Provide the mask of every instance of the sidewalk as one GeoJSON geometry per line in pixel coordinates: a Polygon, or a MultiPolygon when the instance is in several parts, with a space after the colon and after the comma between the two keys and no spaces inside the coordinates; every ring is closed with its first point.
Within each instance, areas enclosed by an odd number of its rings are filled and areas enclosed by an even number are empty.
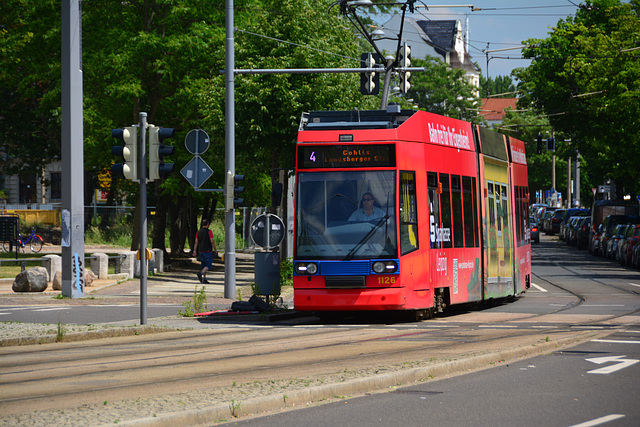
{"type": "MultiPolygon", "coordinates": [[[[236,297],[232,299],[225,298],[224,279],[224,265],[221,259],[214,260],[213,270],[207,274],[208,284],[200,284],[196,274],[200,269],[200,263],[192,258],[184,258],[165,266],[166,273],[151,275],[147,278],[147,305],[170,304],[179,305],[192,302],[195,292],[205,288],[207,310],[229,309],[234,300],[248,300],[253,293],[251,286],[255,280],[253,253],[236,253],[236,297]]],[[[37,306],[104,305],[120,304],[127,305],[140,304],[140,278],[125,280],[113,274],[110,279],[95,281],[85,289],[85,298],[60,298],[61,291],[52,289],[51,281],[45,292],[25,293],[17,293],[12,290],[13,279],[0,279],[0,307],[32,305],[37,306]]],[[[185,318],[177,314],[173,316],[148,319],[147,325],[140,326],[139,319],[109,323],[100,323],[93,325],[74,325],[74,332],[65,335],[65,340],[93,339],[102,336],[130,335],[136,333],[156,332],[160,329],[168,330],[189,328],[193,329],[209,327],[195,318],[185,318]]],[[[56,332],[51,324],[0,322],[0,347],[33,343],[56,342],[56,332]]],[[[291,289],[284,289],[282,297],[288,307],[293,306],[291,289]]]]}

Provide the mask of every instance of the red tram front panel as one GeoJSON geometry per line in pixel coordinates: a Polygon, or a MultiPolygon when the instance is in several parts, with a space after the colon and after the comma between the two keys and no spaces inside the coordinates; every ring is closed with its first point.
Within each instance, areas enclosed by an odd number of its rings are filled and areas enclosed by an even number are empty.
{"type": "Polygon", "coordinates": [[[477,160],[471,127],[469,123],[424,112],[412,113],[401,125],[391,129],[356,129],[337,125],[337,129],[319,119],[317,130],[300,130],[298,144],[294,273],[294,303],[297,310],[348,310],[421,309],[433,307],[436,289],[446,288],[446,303],[457,303],[482,299],[480,231],[477,160]],[[363,199],[375,198],[375,206],[385,214],[365,223],[349,220],[349,212],[363,210],[363,199]]]}

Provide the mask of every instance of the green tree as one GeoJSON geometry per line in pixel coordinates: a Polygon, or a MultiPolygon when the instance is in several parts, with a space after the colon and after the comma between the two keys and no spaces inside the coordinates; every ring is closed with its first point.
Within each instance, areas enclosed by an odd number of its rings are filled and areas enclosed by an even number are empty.
{"type": "Polygon", "coordinates": [[[640,2],[634,0],[624,3],[618,0],[596,0],[587,3],[572,17],[559,21],[548,38],[541,40],[534,39],[524,42],[530,47],[523,51],[523,56],[534,59],[530,67],[518,70],[514,73],[519,82],[518,87],[523,93],[522,101],[547,114],[552,128],[571,139],[571,143],[566,145],[567,153],[574,153],[578,148],[588,166],[583,168],[595,180],[594,184],[600,183],[609,176],[623,188],[625,193],[638,194],[640,190],[640,171],[635,160],[640,149],[640,83],[640,62],[637,57],[637,42],[640,38],[640,2]]]}
{"type": "MultiPolygon", "coordinates": [[[[178,146],[173,159],[177,170],[169,179],[149,185],[149,205],[156,208],[153,246],[163,248],[165,223],[170,223],[172,254],[181,253],[187,239],[194,239],[198,212],[210,219],[219,199],[218,193],[196,193],[178,172],[192,157],[179,144],[189,130],[195,128],[205,129],[211,137],[211,146],[203,158],[215,171],[206,188],[220,188],[224,180],[224,75],[225,1],[173,0],[132,0],[125,2],[95,0],[83,3],[83,68],[85,143],[85,169],[90,179],[100,171],[108,171],[113,163],[111,130],[137,123],[139,111],[147,111],[149,123],[176,129],[176,137],[168,142],[178,146]]],[[[9,154],[16,171],[40,168],[60,153],[60,3],[47,0],[8,0],[0,6],[3,18],[0,28],[0,90],[7,101],[0,106],[0,150],[9,154]]],[[[376,108],[380,101],[359,94],[358,74],[325,74],[303,75],[282,75],[236,76],[236,169],[247,174],[248,200],[263,205],[268,197],[271,169],[278,167],[292,168],[296,133],[301,113],[314,109],[376,108]]],[[[330,1],[296,0],[235,0],[236,68],[317,68],[358,67],[361,49],[349,21],[336,10],[326,13],[330,1]]],[[[110,197],[129,193],[134,204],[137,199],[137,186],[125,180],[113,180],[110,197]]]]}
{"type": "Polygon", "coordinates": [[[0,79],[0,151],[7,156],[0,156],[0,169],[4,174],[13,175],[40,174],[45,165],[60,157],[60,28],[60,7],[47,1],[5,0],[0,5],[0,79]]]}
{"type": "Polygon", "coordinates": [[[424,72],[413,73],[411,79],[411,87],[405,97],[413,99],[420,109],[434,113],[456,118],[475,122],[478,120],[476,112],[480,103],[476,95],[476,88],[469,84],[464,78],[464,70],[449,67],[438,58],[428,58],[423,60],[419,59],[412,60],[412,66],[425,68],[424,72]]]}
{"type": "Polygon", "coordinates": [[[487,80],[484,76],[480,75],[480,95],[482,99],[492,95],[504,94],[498,97],[511,98],[515,97],[515,93],[516,88],[511,76],[503,76],[489,77],[487,80]]]}

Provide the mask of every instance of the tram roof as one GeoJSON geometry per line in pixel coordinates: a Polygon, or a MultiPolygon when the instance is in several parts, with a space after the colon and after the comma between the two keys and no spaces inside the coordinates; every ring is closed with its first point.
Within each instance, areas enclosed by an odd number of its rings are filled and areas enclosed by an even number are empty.
{"type": "Polygon", "coordinates": [[[315,111],[307,113],[303,113],[300,125],[300,130],[329,130],[352,129],[393,129],[398,127],[417,112],[414,110],[400,110],[399,107],[385,110],[365,110],[361,111],[356,109],[344,111],[315,111]]]}

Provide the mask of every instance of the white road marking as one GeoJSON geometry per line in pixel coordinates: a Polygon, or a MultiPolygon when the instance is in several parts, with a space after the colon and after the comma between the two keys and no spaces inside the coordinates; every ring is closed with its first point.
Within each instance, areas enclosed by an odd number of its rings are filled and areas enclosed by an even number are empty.
{"type": "Polygon", "coordinates": [[[547,290],[538,285],[534,283],[531,283],[531,286],[536,288],[538,291],[543,292],[548,292],[547,290]]]}
{"type": "Polygon", "coordinates": [[[609,422],[615,420],[620,419],[625,417],[625,415],[621,414],[612,414],[582,423],[571,426],[572,427],[588,427],[595,426],[609,422]]]}
{"type": "Polygon", "coordinates": [[[519,326],[513,325],[480,325],[479,328],[488,328],[495,329],[500,328],[509,329],[516,328],[519,326]]]}
{"type": "Polygon", "coordinates": [[[57,307],[53,308],[37,309],[32,310],[36,312],[53,311],[62,310],[66,310],[71,309],[68,307],[57,307]]]}
{"type": "Polygon", "coordinates": [[[585,304],[581,306],[584,307],[623,307],[626,305],[620,304],[585,304]]]}
{"type": "Polygon", "coordinates": [[[594,374],[609,374],[633,365],[639,362],[640,360],[632,359],[621,359],[626,356],[607,356],[603,357],[584,359],[587,361],[592,362],[598,364],[611,363],[613,362],[614,364],[593,370],[587,371],[587,373],[594,374]]]}
{"type": "Polygon", "coordinates": [[[633,286],[640,287],[640,285],[638,284],[632,283],[628,283],[633,286]]]}
{"type": "Polygon", "coordinates": [[[624,340],[612,340],[598,339],[594,339],[596,340],[592,340],[592,342],[611,343],[630,344],[640,344],[640,341],[634,341],[628,340],[630,341],[624,340]]]}

